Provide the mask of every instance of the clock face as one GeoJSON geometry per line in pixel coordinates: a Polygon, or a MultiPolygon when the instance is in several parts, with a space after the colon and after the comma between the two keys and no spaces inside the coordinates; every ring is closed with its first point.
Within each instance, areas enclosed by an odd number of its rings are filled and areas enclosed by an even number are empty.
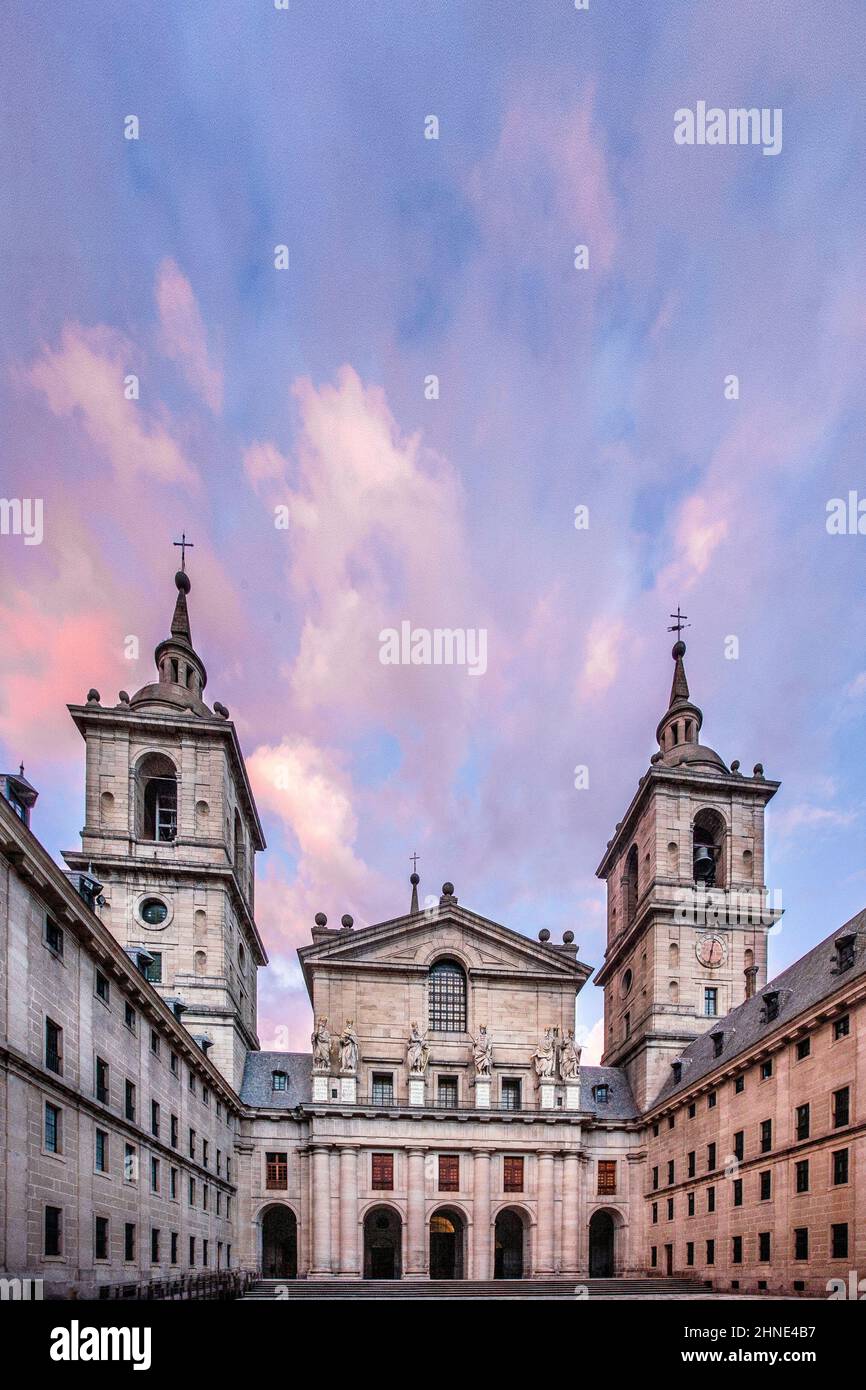
{"type": "Polygon", "coordinates": [[[704,967],[715,968],[724,964],[727,954],[727,946],[723,937],[714,934],[702,935],[697,941],[695,948],[697,959],[704,967]]]}

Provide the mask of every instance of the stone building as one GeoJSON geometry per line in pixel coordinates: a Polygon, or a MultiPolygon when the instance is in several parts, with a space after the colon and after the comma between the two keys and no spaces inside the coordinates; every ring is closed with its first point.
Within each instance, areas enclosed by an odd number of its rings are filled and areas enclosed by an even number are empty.
{"type": "Polygon", "coordinates": [[[224,705],[205,705],[206,668],[193,647],[183,568],[169,637],[156,648],[157,681],[107,707],[95,690],[69,710],[86,743],[86,806],[81,848],[54,864],[29,827],[37,794],[22,773],[0,775],[0,1271],[42,1275],[56,1293],[236,1265],[278,1277],[460,1279],[686,1275],[717,1288],[825,1295],[827,1281],[864,1266],[866,913],[767,983],[767,936],[780,915],[764,888],[764,807],[779,788],[757,765],[749,777],[699,741],[703,714],[690,698],[679,641],[669,706],[657,729],[658,748],[598,868],[608,887],[607,953],[595,981],[605,990],[604,1065],[583,1067],[574,1039],[576,997],[593,972],[579,959],[572,932],[532,940],[465,907],[447,882],[436,906],[420,908],[415,874],[407,914],[356,931],[350,916],[333,928],[320,913],[299,956],[311,1003],[311,1052],[261,1052],[256,1033],[256,973],[268,960],[254,920],[255,856],[265,845],[235,728],[224,705]]]}

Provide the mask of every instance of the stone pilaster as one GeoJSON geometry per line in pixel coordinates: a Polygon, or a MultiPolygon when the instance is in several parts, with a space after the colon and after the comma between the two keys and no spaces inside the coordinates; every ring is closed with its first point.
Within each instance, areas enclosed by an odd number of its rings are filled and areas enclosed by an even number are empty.
{"type": "Polygon", "coordinates": [[[560,1272],[565,1275],[577,1275],[579,1268],[578,1242],[579,1230],[579,1194],[580,1178],[578,1154],[574,1151],[565,1151],[562,1156],[563,1173],[560,1272]]]}
{"type": "Polygon", "coordinates": [[[339,1273],[345,1277],[359,1277],[360,1273],[358,1250],[358,1203],[357,1148],[353,1146],[341,1146],[339,1151],[340,1165],[339,1210],[339,1238],[340,1246],[339,1273]]]}
{"type": "Polygon", "coordinates": [[[311,1277],[326,1277],[331,1275],[331,1207],[330,1184],[330,1151],[326,1145],[312,1146],[310,1171],[312,1227],[312,1242],[311,1277]]]}
{"type": "Polygon", "coordinates": [[[405,1273],[407,1278],[425,1278],[427,1274],[425,1227],[425,1150],[421,1148],[409,1148],[408,1155],[407,1223],[407,1267],[405,1273]]]}
{"type": "Polygon", "coordinates": [[[473,1229],[474,1233],[472,1278],[479,1280],[489,1280],[492,1276],[492,1232],[491,1223],[490,1152],[485,1149],[475,1149],[473,1161],[473,1229]]]}
{"type": "Polygon", "coordinates": [[[541,1277],[550,1277],[554,1272],[554,1154],[549,1152],[539,1154],[537,1161],[537,1246],[535,1275],[541,1277]]]}

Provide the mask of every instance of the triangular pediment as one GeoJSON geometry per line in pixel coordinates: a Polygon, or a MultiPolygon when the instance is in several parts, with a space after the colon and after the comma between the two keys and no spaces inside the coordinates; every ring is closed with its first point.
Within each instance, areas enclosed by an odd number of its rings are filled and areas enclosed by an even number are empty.
{"type": "Polygon", "coordinates": [[[451,902],[447,904],[358,930],[344,930],[325,934],[297,952],[308,978],[317,966],[352,969],[370,968],[424,970],[437,958],[451,953],[465,965],[470,975],[503,974],[572,980],[579,985],[592,972],[567,947],[537,941],[451,902]]]}

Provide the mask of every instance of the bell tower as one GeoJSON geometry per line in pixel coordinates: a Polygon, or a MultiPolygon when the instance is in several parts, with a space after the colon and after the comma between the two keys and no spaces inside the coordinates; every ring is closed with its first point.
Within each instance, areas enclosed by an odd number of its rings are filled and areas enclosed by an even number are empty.
{"type": "Polygon", "coordinates": [[[70,714],[86,742],[86,811],[81,850],[64,853],[70,869],[100,880],[102,900],[100,915],[119,942],[138,958],[149,979],[182,1017],[182,1021],[234,1087],[240,1087],[246,1051],[257,1049],[257,969],[268,960],[254,920],[254,855],[265,843],[235,728],[224,705],[203,703],[208,673],[192,642],[187,599],[191,586],[185,566],[185,537],[181,568],[175,576],[177,595],[169,636],[155,648],[156,680],[130,696],[122,690],[115,706],[102,705],[99,693],[91,689],[84,705],[69,705],[70,714]]]}
{"type": "MultiPolygon", "coordinates": [[[[669,1077],[671,1064],[694,1037],[719,1025],[720,1018],[767,982],[767,933],[782,911],[769,905],[764,880],[764,809],[781,784],[766,779],[759,763],[750,778],[741,774],[737,760],[729,768],[715,751],[700,742],[703,713],[691,700],[684,664],[685,643],[678,639],[673,647],[674,672],[669,705],[656,730],[658,748],[596,872],[607,884],[607,950],[595,982],[605,990],[603,1063],[625,1068],[639,1107],[649,1106],[669,1077]]],[[[680,634],[683,622],[678,612],[675,629],[680,634]]]]}

